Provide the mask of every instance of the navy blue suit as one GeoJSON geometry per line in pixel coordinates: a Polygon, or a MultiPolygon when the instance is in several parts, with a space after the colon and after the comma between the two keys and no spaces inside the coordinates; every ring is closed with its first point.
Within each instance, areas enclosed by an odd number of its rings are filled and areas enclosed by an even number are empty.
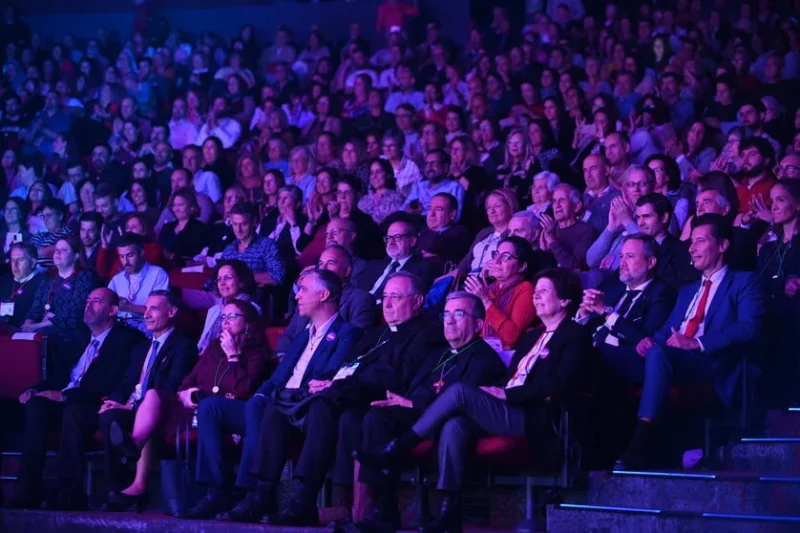
{"type": "MultiPolygon", "coordinates": [[[[244,435],[241,459],[235,486],[251,489],[256,489],[257,478],[250,473],[258,451],[260,431],[267,406],[271,404],[273,395],[283,390],[308,343],[309,329],[297,336],[274,373],[258,390],[254,397],[246,401],[215,397],[206,398],[200,402],[198,413],[198,444],[197,475],[198,481],[218,487],[224,484],[222,440],[224,432],[244,435]]],[[[308,364],[302,382],[301,390],[307,390],[307,383],[313,379],[320,379],[331,371],[335,371],[350,358],[355,356],[355,347],[363,331],[343,321],[341,317],[337,317],[332,323],[308,364]]]]}
{"type": "Polygon", "coordinates": [[[672,329],[679,330],[688,315],[693,301],[700,291],[701,281],[685,286],[679,293],[677,303],[666,323],[653,337],[655,344],[647,353],[644,359],[644,387],[639,409],[639,418],[655,418],[663,406],[669,387],[674,383],[713,381],[718,395],[726,406],[731,407],[736,399],[738,384],[744,372],[751,372],[755,369],[751,362],[745,362],[744,356],[752,356],[758,349],[757,341],[764,324],[767,308],[767,300],[757,277],[754,273],[729,269],[721,281],[717,290],[707,307],[703,335],[695,337],[702,344],[703,350],[683,350],[666,346],[672,329]]]}

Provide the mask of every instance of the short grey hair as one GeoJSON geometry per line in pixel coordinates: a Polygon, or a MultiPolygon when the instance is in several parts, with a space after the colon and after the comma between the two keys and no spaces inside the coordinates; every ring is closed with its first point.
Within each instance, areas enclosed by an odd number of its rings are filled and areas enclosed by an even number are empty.
{"type": "Polygon", "coordinates": [[[353,258],[350,252],[342,246],[338,244],[333,243],[326,246],[324,250],[333,250],[337,251],[342,254],[346,261],[346,265],[352,267],[353,265],[353,258]]]}
{"type": "Polygon", "coordinates": [[[316,269],[306,271],[299,277],[303,278],[309,276],[316,276],[316,284],[321,288],[328,291],[330,296],[328,301],[332,301],[338,303],[340,299],[342,290],[342,283],[339,277],[334,273],[330,271],[316,268],[316,269]]]}
{"type": "Polygon", "coordinates": [[[543,171],[538,173],[533,176],[533,181],[540,180],[545,181],[547,188],[552,193],[556,187],[561,183],[559,176],[553,172],[547,171],[543,171]]]}
{"type": "Polygon", "coordinates": [[[643,165],[633,164],[624,171],[619,180],[621,184],[626,184],[631,173],[638,171],[644,172],[647,177],[647,182],[654,188],[656,183],[656,178],[655,173],[650,167],[643,165]]]}
{"type": "Polygon", "coordinates": [[[524,219],[529,227],[532,229],[539,229],[539,219],[536,214],[527,210],[514,213],[511,217],[513,219],[515,218],[524,219]]]}
{"type": "Polygon", "coordinates": [[[565,183],[561,183],[555,187],[554,192],[558,190],[566,190],[568,194],[569,200],[573,203],[577,204],[582,202],[582,199],[580,191],[577,188],[570,184],[565,183]]]}
{"type": "Polygon", "coordinates": [[[446,296],[446,303],[452,300],[461,299],[469,300],[472,304],[473,308],[473,314],[476,318],[481,320],[485,319],[486,314],[485,312],[485,308],[481,299],[474,295],[466,291],[454,291],[446,296]]]}
{"type": "Polygon", "coordinates": [[[403,278],[408,279],[412,287],[412,295],[425,295],[427,292],[425,285],[419,276],[407,271],[400,270],[392,274],[387,278],[387,282],[396,278],[403,278]]]}
{"type": "Polygon", "coordinates": [[[278,189],[278,193],[283,192],[287,192],[290,196],[293,201],[297,204],[303,204],[303,192],[297,185],[291,184],[289,185],[284,185],[278,189]]]}

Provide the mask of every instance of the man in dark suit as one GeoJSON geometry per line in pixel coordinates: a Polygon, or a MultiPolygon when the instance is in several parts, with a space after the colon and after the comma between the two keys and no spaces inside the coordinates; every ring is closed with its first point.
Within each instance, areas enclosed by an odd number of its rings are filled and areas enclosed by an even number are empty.
{"type": "Polygon", "coordinates": [[[35,268],[38,253],[36,248],[29,243],[18,242],[11,244],[10,253],[11,273],[0,276],[0,321],[5,322],[13,328],[19,328],[23,323],[28,312],[33,304],[34,297],[39,286],[45,279],[44,275],[37,272],[35,268]]]}
{"type": "Polygon", "coordinates": [[[589,325],[593,332],[593,341],[610,367],[616,367],[615,362],[623,351],[623,357],[631,354],[642,339],[652,335],[664,324],[674,305],[676,296],[676,291],[655,277],[658,245],[652,237],[642,234],[624,236],[621,252],[619,275],[605,280],[598,289],[585,289],[581,305],[575,318],[576,322],[589,325]]]}
{"type": "MultiPolygon", "coordinates": [[[[342,282],[342,289],[339,307],[339,314],[344,321],[365,331],[375,326],[377,322],[377,314],[373,296],[365,290],[354,287],[349,280],[352,269],[352,257],[346,249],[336,244],[326,246],[320,257],[318,263],[318,268],[330,271],[336,274],[342,282]]],[[[280,359],[289,349],[296,337],[307,328],[309,321],[308,317],[301,316],[296,309],[287,327],[278,340],[276,348],[276,354],[280,359]]]]}
{"type": "Polygon", "coordinates": [[[653,427],[662,412],[669,387],[675,383],[713,382],[720,399],[729,408],[735,404],[740,381],[744,374],[752,371],[745,357],[758,352],[758,337],[763,328],[766,311],[766,299],[756,274],[729,269],[725,256],[731,245],[732,227],[721,214],[704,214],[693,219],[690,252],[694,265],[702,274],[701,281],[684,287],[679,293],[676,305],[667,321],[654,336],[644,338],[637,346],[639,358],[631,357],[627,371],[636,374],[643,386],[635,433],[625,452],[617,462],[616,469],[641,469],[645,464],[645,452],[652,441],[653,427]]]}
{"type": "Polygon", "coordinates": [[[688,242],[681,241],[669,233],[669,229],[673,213],[673,206],[666,197],[658,193],[651,193],[638,198],[636,205],[637,224],[640,232],[654,238],[658,245],[656,272],[656,277],[676,290],[699,279],[701,273],[693,267],[688,249],[688,242]]]}
{"type": "Polygon", "coordinates": [[[97,271],[97,259],[100,246],[102,227],[104,223],[102,216],[96,212],[88,212],[81,215],[79,222],[79,234],[82,246],[82,254],[87,267],[93,270],[97,271]]]}
{"type": "MultiPolygon", "coordinates": [[[[197,345],[174,328],[178,311],[178,299],[166,289],[150,292],[145,304],[144,321],[147,330],[152,337],[149,341],[140,343],[132,352],[131,361],[124,378],[100,408],[100,426],[104,439],[106,475],[113,491],[123,490],[127,470],[121,469],[123,458],[128,465],[135,463],[139,453],[151,452],[145,445],[158,427],[155,423],[144,425],[147,432],[129,436],[128,432],[133,428],[135,417],[142,417],[147,420],[157,419],[162,411],[163,401],[175,395],[180,384],[197,362],[198,354],[197,345]]],[[[137,467],[137,476],[132,485],[117,495],[118,503],[124,503],[125,498],[146,493],[146,473],[140,473],[137,467]]]]}
{"type": "MultiPolygon", "coordinates": [[[[388,390],[407,397],[415,375],[428,358],[440,356],[444,344],[441,327],[425,318],[421,313],[424,300],[424,287],[415,275],[402,271],[391,275],[382,294],[384,318],[388,327],[376,328],[366,333],[353,353],[362,355],[330,373],[324,378],[310,381],[309,388],[313,395],[308,407],[308,419],[301,456],[318,457],[314,470],[308,461],[301,471],[299,463],[294,473],[303,480],[294,496],[278,513],[266,516],[265,522],[274,525],[309,526],[319,524],[315,498],[332,463],[334,484],[349,487],[353,485],[354,461],[350,452],[360,447],[362,420],[372,401],[385,399],[388,390]]],[[[274,482],[281,470],[269,466],[267,459],[272,453],[262,455],[263,461],[254,466],[265,480],[268,472],[274,482]]],[[[262,439],[268,438],[267,425],[262,425],[262,439]]]]}
{"type": "Polygon", "coordinates": [[[429,289],[435,276],[435,270],[431,262],[414,252],[417,242],[417,231],[411,223],[403,220],[399,220],[394,222],[389,226],[384,240],[386,244],[386,258],[370,261],[367,266],[361,280],[359,287],[370,292],[375,298],[377,303],[381,303],[381,297],[385,286],[390,276],[396,272],[403,271],[416,275],[422,283],[425,293],[429,289]]]}
{"type": "Polygon", "coordinates": [[[463,226],[455,224],[458,213],[458,203],[455,197],[449,193],[438,193],[431,198],[426,217],[426,228],[421,231],[418,240],[418,247],[424,257],[433,261],[441,272],[447,263],[457,264],[467,253],[471,240],[468,230],[463,226]]]}
{"type": "MultiPolygon", "coordinates": [[[[406,432],[438,396],[456,382],[474,386],[493,386],[503,383],[507,368],[499,356],[480,336],[484,326],[485,310],[480,299],[469,293],[462,291],[448,294],[443,315],[444,336],[448,345],[423,361],[404,395],[387,390],[386,399],[374,401],[364,417],[362,426],[363,438],[360,449],[377,449],[406,432]]],[[[394,471],[389,477],[381,471],[362,464],[358,474],[361,482],[378,487],[378,508],[375,515],[381,519],[397,525],[400,521],[395,490],[397,479],[394,471]]]]}
{"type": "MultiPolygon", "coordinates": [[[[341,284],[335,273],[325,270],[308,271],[301,276],[297,296],[299,314],[309,319],[309,327],[296,338],[276,370],[248,402],[213,402],[208,399],[201,403],[198,413],[198,481],[209,486],[208,495],[187,513],[187,518],[208,519],[217,516],[221,521],[256,522],[265,514],[277,511],[277,485],[286,458],[285,453],[289,438],[297,432],[303,433],[316,424],[316,419],[307,409],[307,399],[313,392],[308,383],[334,372],[356,353],[354,349],[362,333],[360,329],[344,322],[338,312],[341,284]],[[219,436],[224,430],[244,435],[242,454],[235,486],[246,490],[247,496],[229,511],[223,476],[223,453],[219,436]]],[[[325,460],[322,454],[302,453],[295,471],[303,472],[325,460]]]]}
{"type": "Polygon", "coordinates": [[[26,430],[22,458],[20,497],[12,503],[12,507],[32,509],[38,508],[42,500],[41,482],[47,438],[51,429],[59,426],[62,432],[56,459],[60,490],[55,498],[47,502],[48,508],[64,510],[87,508],[86,497],[82,490],[84,457],[88,436],[95,432],[98,424],[98,410],[103,399],[110,394],[123,377],[129,363],[131,350],[143,338],[138,331],[115,324],[114,319],[118,311],[118,296],[107,288],[97,288],[89,294],[84,314],[84,321],[91,333],[91,338],[75,366],[68,372],[50,376],[23,392],[18,400],[25,405],[26,430]]]}

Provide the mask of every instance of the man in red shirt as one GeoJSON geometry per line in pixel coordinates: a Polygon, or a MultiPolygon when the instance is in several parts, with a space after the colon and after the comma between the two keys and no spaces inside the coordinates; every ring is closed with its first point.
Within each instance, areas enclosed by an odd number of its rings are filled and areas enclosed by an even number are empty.
{"type": "Polygon", "coordinates": [[[747,214],[754,210],[758,210],[762,201],[765,206],[769,206],[769,191],[775,180],[770,170],[775,160],[774,151],[768,140],[758,137],[751,137],[742,141],[740,145],[740,151],[742,159],[742,169],[736,177],[736,188],[740,206],[740,213],[747,214]]]}

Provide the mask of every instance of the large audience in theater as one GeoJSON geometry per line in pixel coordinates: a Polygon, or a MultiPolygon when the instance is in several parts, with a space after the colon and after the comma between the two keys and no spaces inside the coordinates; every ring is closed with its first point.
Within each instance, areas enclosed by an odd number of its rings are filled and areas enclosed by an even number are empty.
{"type": "Polygon", "coordinates": [[[753,406],[787,406],[798,400],[797,328],[800,324],[800,25],[783,3],[704,1],[608,3],[589,13],[580,0],[554,1],[519,26],[504,7],[494,7],[490,21],[472,24],[461,46],[406,0],[388,0],[379,7],[375,40],[365,40],[357,23],[337,42],[314,27],[298,35],[279,25],[270,44],[256,37],[263,29],[245,25],[237,35],[134,32],[121,42],[101,28],[93,39],[56,41],[32,32],[10,6],[4,11],[0,133],[2,233],[1,317],[6,332],[48,336],[47,377],[19,395],[24,417],[19,492],[6,505],[14,508],[85,509],[84,458],[96,430],[102,435],[109,493],[102,508],[110,512],[146,508],[150,475],[167,435],[197,427],[197,481],[207,492],[182,518],[296,526],[319,525],[316,498],[328,474],[340,488],[361,483],[372,491],[374,507],[355,525],[363,531],[396,531],[400,522],[396,489],[402,464],[420,442],[433,438],[443,507],[426,532],[460,531],[462,495],[476,438],[487,435],[527,437],[533,456],[545,455],[557,437],[550,403],[588,392],[631,391],[639,412],[616,422],[628,432],[607,468],[650,469],[663,443],[671,387],[709,385],[722,408],[736,413],[745,395],[753,406]],[[54,493],[43,490],[44,456],[53,430],[59,430],[54,493]],[[278,500],[281,473],[288,459],[294,460],[291,498],[278,500]],[[266,342],[267,327],[284,328],[277,342],[266,342]],[[235,480],[228,462],[239,460],[235,480]]]}

